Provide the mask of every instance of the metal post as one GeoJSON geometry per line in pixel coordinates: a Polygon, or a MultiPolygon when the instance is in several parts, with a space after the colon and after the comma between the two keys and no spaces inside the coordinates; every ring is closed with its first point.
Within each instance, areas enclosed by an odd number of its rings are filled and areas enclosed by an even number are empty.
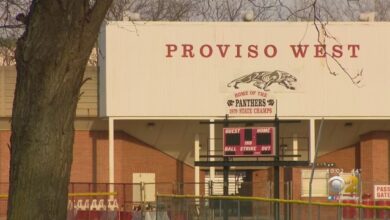
{"type": "MultiPolygon", "coordinates": [[[[312,203],[311,205],[312,199],[312,185],[314,176],[314,172],[316,167],[316,163],[319,146],[320,141],[322,132],[322,130],[324,119],[322,118],[318,134],[318,135],[314,137],[318,139],[317,140],[315,144],[315,148],[313,153],[311,153],[313,161],[311,161],[312,165],[310,180],[309,185],[309,207],[308,213],[309,217],[308,217],[309,219],[312,218],[312,203]]],[[[315,123],[313,122],[314,125],[310,125],[314,127],[315,125],[315,123]]],[[[311,124],[313,123],[311,122],[310,122],[311,124]]]]}
{"type": "Polygon", "coordinates": [[[191,199],[187,198],[189,199],[185,199],[185,207],[184,205],[185,208],[184,209],[186,213],[186,219],[189,219],[189,210],[191,210],[189,206],[190,206],[189,203],[190,203],[189,200],[191,199]]]}
{"type": "Polygon", "coordinates": [[[338,206],[337,209],[337,220],[341,220],[342,218],[341,219],[342,214],[342,210],[340,206],[338,206]]]}
{"type": "Polygon", "coordinates": [[[310,146],[309,155],[310,163],[314,163],[315,155],[315,151],[316,145],[315,147],[316,142],[315,129],[315,121],[314,119],[310,119],[310,146]]]}
{"type": "MultiPolygon", "coordinates": [[[[284,217],[285,215],[284,219],[287,220],[291,220],[291,204],[286,203],[285,205],[284,203],[284,217]]],[[[290,186],[291,181],[289,181],[284,183],[285,189],[285,194],[284,198],[287,199],[291,199],[290,196],[291,193],[290,186]]],[[[284,180],[286,180],[285,178],[284,180]]],[[[285,171],[286,173],[286,170],[285,171]]]]}
{"type": "MultiPolygon", "coordinates": [[[[214,161],[216,159],[214,158],[215,152],[215,127],[214,120],[212,119],[210,120],[209,129],[209,153],[210,157],[209,159],[210,161],[214,161]]],[[[209,170],[209,174],[210,180],[214,181],[215,177],[215,167],[210,167],[209,170]]]]}
{"type": "MultiPolygon", "coordinates": [[[[363,200],[362,199],[362,181],[360,169],[356,170],[355,171],[355,175],[357,175],[358,179],[358,193],[359,199],[358,204],[362,204],[363,200]]],[[[360,208],[359,211],[359,220],[363,218],[363,209],[360,208]]]]}
{"type": "MultiPolygon", "coordinates": [[[[224,166],[223,169],[223,192],[224,196],[228,196],[229,182],[229,168],[228,166],[224,166]]],[[[224,200],[223,203],[223,218],[224,220],[228,220],[228,211],[227,200],[224,200]]],[[[227,127],[229,126],[228,119],[228,115],[226,115],[225,118],[224,126],[227,127]]],[[[226,157],[224,157],[224,161],[227,162],[228,160],[228,158],[226,157]]]]}
{"type": "MultiPolygon", "coordinates": [[[[224,196],[228,196],[229,194],[228,190],[229,188],[229,167],[225,166],[223,168],[223,194],[224,196]]],[[[227,158],[224,158],[225,162],[227,158]]]]}
{"type": "MultiPolygon", "coordinates": [[[[229,168],[228,166],[224,166],[223,169],[223,194],[224,196],[228,196],[229,182],[229,168]]],[[[228,202],[227,200],[223,200],[222,205],[223,203],[223,218],[224,220],[228,220],[228,202]]],[[[227,158],[224,158],[224,161],[227,161],[227,158]]]]}
{"type": "Polygon", "coordinates": [[[318,205],[317,208],[318,206],[317,219],[318,220],[322,219],[321,218],[321,206],[318,205]]]}
{"type": "MultiPolygon", "coordinates": [[[[195,185],[194,183],[195,189],[195,196],[199,196],[200,194],[200,184],[199,186],[200,178],[200,168],[199,166],[195,166],[195,185]]],[[[197,134],[195,135],[194,150],[194,159],[195,161],[199,161],[200,157],[200,146],[199,135],[197,134]]],[[[196,202],[197,206],[199,204],[199,200],[197,198],[196,202]]]]}
{"type": "MultiPolygon", "coordinates": [[[[275,162],[279,161],[279,120],[277,116],[276,114],[274,123],[275,127],[275,162]]],[[[279,182],[280,178],[279,173],[279,166],[274,166],[274,197],[275,199],[279,199],[280,198],[279,187],[279,182]]],[[[274,218],[275,220],[279,220],[280,215],[279,210],[279,204],[280,203],[276,202],[274,204],[274,218]]]]}
{"type": "Polygon", "coordinates": [[[297,204],[296,205],[297,209],[298,207],[297,214],[298,218],[296,219],[302,219],[301,212],[301,206],[303,205],[297,204]]]}
{"type": "MultiPolygon", "coordinates": [[[[156,196],[156,220],[159,220],[159,213],[162,213],[163,212],[162,205],[161,206],[160,202],[161,204],[160,199],[162,197],[156,196]]],[[[124,211],[126,211],[125,209],[124,211]]]]}
{"type": "Polygon", "coordinates": [[[219,215],[221,218],[222,214],[222,199],[219,199],[219,215]]]}
{"type": "Polygon", "coordinates": [[[213,194],[213,181],[211,180],[208,182],[209,186],[209,195],[212,196],[213,194]]]}
{"type": "Polygon", "coordinates": [[[241,218],[241,213],[240,209],[241,207],[240,200],[236,201],[238,202],[238,214],[237,212],[238,220],[242,219],[241,218]]]}

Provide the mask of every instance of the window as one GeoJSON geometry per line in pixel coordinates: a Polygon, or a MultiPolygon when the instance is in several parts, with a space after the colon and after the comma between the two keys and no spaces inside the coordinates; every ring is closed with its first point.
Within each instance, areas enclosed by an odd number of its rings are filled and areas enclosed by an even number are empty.
{"type": "MultiPolygon", "coordinates": [[[[312,197],[327,197],[328,195],[328,185],[329,173],[327,169],[324,169],[320,170],[315,170],[313,178],[312,187],[312,197]]],[[[303,169],[301,174],[301,196],[304,197],[309,197],[309,186],[310,182],[311,170],[309,169],[303,169]]]]}

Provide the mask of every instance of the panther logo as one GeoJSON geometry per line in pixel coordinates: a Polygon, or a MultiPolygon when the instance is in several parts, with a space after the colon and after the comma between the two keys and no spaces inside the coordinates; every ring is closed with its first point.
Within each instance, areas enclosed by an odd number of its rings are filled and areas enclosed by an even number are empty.
{"type": "Polygon", "coordinates": [[[297,82],[297,78],[292,75],[291,74],[284,71],[278,70],[274,70],[276,71],[264,71],[254,72],[250,74],[246,75],[245,75],[234,80],[227,84],[228,88],[229,87],[233,86],[235,89],[239,89],[238,84],[241,83],[250,83],[254,82],[253,85],[260,89],[264,90],[265,91],[269,91],[268,87],[275,83],[285,86],[286,88],[291,90],[295,90],[295,87],[291,85],[295,82],[297,82]]]}

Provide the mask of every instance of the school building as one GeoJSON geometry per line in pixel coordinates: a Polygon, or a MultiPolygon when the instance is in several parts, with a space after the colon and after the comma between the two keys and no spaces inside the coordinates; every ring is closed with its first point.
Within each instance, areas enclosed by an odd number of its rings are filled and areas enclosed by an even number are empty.
{"type": "MultiPolygon", "coordinates": [[[[389,185],[390,93],[389,37],[390,28],[388,23],[330,23],[316,28],[314,23],[196,23],[162,22],[110,22],[102,26],[99,39],[98,66],[88,66],[84,78],[91,78],[83,85],[75,123],[74,157],[71,176],[73,191],[94,191],[99,184],[107,190],[124,192],[127,197],[123,201],[129,204],[144,201],[153,202],[155,193],[202,194],[222,195],[223,191],[223,161],[232,162],[228,173],[230,194],[252,196],[273,197],[275,168],[270,165],[277,155],[282,164],[279,171],[280,198],[295,199],[307,199],[309,195],[309,183],[312,162],[316,165],[312,195],[317,200],[325,201],[334,198],[329,186],[329,179],[338,174],[346,179],[356,175],[360,183],[351,183],[355,189],[344,193],[374,197],[374,185],[389,185]],[[261,128],[271,128],[273,133],[269,143],[251,143],[261,128]],[[149,184],[145,193],[140,196],[134,185],[149,184]],[[280,125],[276,136],[274,119],[276,115],[280,125]],[[228,146],[227,134],[238,134],[228,140],[233,144],[228,146]],[[245,131],[255,131],[245,137],[245,131]],[[315,160],[316,147],[319,151],[315,160]],[[224,133],[226,126],[231,129],[224,133]]],[[[10,122],[16,75],[15,66],[1,66],[0,71],[0,193],[7,193],[9,168],[10,122]]]]}

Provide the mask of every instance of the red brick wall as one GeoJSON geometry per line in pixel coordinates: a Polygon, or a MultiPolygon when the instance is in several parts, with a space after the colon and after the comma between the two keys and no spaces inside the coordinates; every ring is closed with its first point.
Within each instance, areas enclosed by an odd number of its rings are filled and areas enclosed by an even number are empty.
{"type": "MultiPolygon", "coordinates": [[[[115,132],[115,181],[119,183],[132,183],[132,173],[156,173],[156,182],[194,182],[194,168],[150,146],[135,139],[123,132],[115,132]]],[[[71,182],[97,182],[104,183],[108,182],[108,136],[107,131],[77,131],[75,135],[72,171],[71,172],[71,182]]],[[[10,131],[0,131],[0,182],[8,182],[9,164],[9,151],[8,147],[10,135],[10,131]]],[[[201,177],[204,176],[202,171],[201,177]]]]}
{"type": "MultiPolygon", "coordinates": [[[[156,173],[156,182],[194,182],[194,169],[190,166],[130,136],[123,132],[115,132],[115,182],[122,183],[132,183],[132,173],[156,173]]],[[[74,150],[74,158],[71,177],[71,182],[108,182],[108,137],[106,131],[76,131],[74,150]]]]}
{"type": "Polygon", "coordinates": [[[253,196],[262,197],[268,197],[273,196],[269,194],[273,191],[272,184],[273,181],[272,176],[272,172],[273,172],[271,168],[267,169],[263,169],[255,171],[253,171],[252,176],[253,186],[252,187],[253,196]]]}
{"type": "Polygon", "coordinates": [[[353,145],[348,147],[340,149],[339,150],[328,153],[319,157],[317,161],[320,162],[324,162],[335,163],[337,168],[342,168],[345,172],[349,172],[353,169],[359,168],[355,166],[357,165],[356,157],[356,145],[353,145]]]}
{"type": "MultiPolygon", "coordinates": [[[[156,188],[156,193],[162,193],[169,194],[176,193],[178,189],[176,182],[194,182],[194,168],[130,136],[123,132],[115,132],[115,183],[132,183],[132,179],[133,173],[155,173],[156,188]]],[[[73,158],[73,163],[71,173],[71,182],[76,182],[81,184],[74,184],[70,187],[70,191],[75,192],[85,192],[91,190],[104,191],[109,190],[105,184],[100,185],[84,184],[83,183],[108,183],[108,131],[77,131],[75,134],[73,158]]],[[[8,184],[1,184],[2,183],[8,183],[9,163],[9,151],[8,147],[10,135],[10,131],[0,131],[0,193],[5,195],[8,191],[8,184]]],[[[123,205],[124,196],[126,196],[126,201],[132,201],[132,196],[133,186],[116,185],[115,190],[118,194],[118,202],[123,205]],[[122,193],[125,189],[126,194],[122,193]]],[[[194,194],[194,183],[182,185],[182,193],[189,194],[194,194]]],[[[0,216],[4,216],[6,212],[6,200],[0,200],[0,216]]],[[[204,172],[201,171],[201,180],[204,181],[204,172]]],[[[204,186],[201,186],[201,193],[204,192],[204,186]]]]}
{"type": "MultiPolygon", "coordinates": [[[[356,147],[354,146],[350,146],[324,155],[318,158],[317,162],[325,162],[336,163],[337,168],[342,168],[345,172],[349,172],[353,169],[355,169],[356,159],[355,161],[356,147]]],[[[253,195],[256,196],[265,197],[269,195],[269,184],[266,182],[273,182],[273,168],[268,169],[255,171],[253,173],[253,181],[258,185],[253,187],[253,195]],[[260,182],[264,187],[259,187],[260,182]]],[[[301,199],[301,168],[292,168],[292,199],[301,199]]],[[[282,167],[280,170],[280,198],[285,198],[284,191],[284,185],[286,184],[283,180],[284,174],[284,170],[282,167]]],[[[319,197],[318,201],[322,201],[327,200],[319,197]]],[[[271,191],[273,191],[273,186],[271,186],[271,191]]]]}
{"type": "MultiPolygon", "coordinates": [[[[335,163],[337,168],[341,168],[345,172],[350,172],[351,170],[356,168],[356,146],[354,145],[349,147],[343,148],[339,150],[331,152],[321,156],[316,160],[319,162],[324,162],[335,163]]],[[[293,168],[293,199],[304,200],[308,198],[301,197],[301,173],[302,168],[293,168]]],[[[322,197],[320,198],[314,198],[313,201],[327,201],[327,198],[322,197]]],[[[308,167],[304,169],[309,169],[309,167],[308,167]]]]}
{"type": "Polygon", "coordinates": [[[362,176],[363,192],[368,193],[372,195],[374,185],[389,184],[389,146],[390,132],[380,131],[376,131],[365,134],[361,136],[360,149],[361,154],[360,155],[361,162],[362,176]]]}
{"type": "Polygon", "coordinates": [[[293,187],[292,195],[292,199],[296,200],[300,200],[301,198],[301,168],[293,168],[292,173],[293,183],[292,189],[293,187]]]}
{"type": "MultiPolygon", "coordinates": [[[[194,169],[170,156],[122,132],[115,132],[115,181],[121,183],[132,183],[132,173],[155,173],[157,183],[165,183],[156,188],[158,193],[174,193],[179,188],[173,183],[180,182],[194,182],[194,169]]],[[[363,179],[363,183],[365,192],[369,191],[372,187],[374,183],[379,184],[388,184],[389,180],[389,146],[390,132],[372,132],[361,136],[361,140],[359,144],[341,149],[324,155],[318,158],[318,162],[335,162],[338,168],[343,168],[345,173],[361,165],[363,179]]],[[[98,182],[103,183],[108,182],[108,135],[107,131],[77,131],[75,135],[73,168],[72,166],[71,179],[72,182],[98,182]]],[[[252,190],[254,196],[268,197],[273,189],[269,183],[273,181],[273,173],[272,169],[266,169],[253,171],[252,180],[254,184],[252,190]]],[[[0,182],[8,182],[9,156],[9,151],[8,147],[10,135],[10,131],[0,131],[0,182]]],[[[292,172],[293,186],[293,199],[301,199],[301,168],[294,168],[292,172]]],[[[194,184],[187,184],[181,187],[181,192],[187,194],[194,194],[194,184]]],[[[281,198],[283,198],[283,169],[281,169],[280,177],[281,179],[280,186],[281,198]]],[[[204,173],[201,171],[201,181],[204,181],[204,173]]],[[[323,201],[327,198],[317,198],[313,200],[319,200],[323,201]]],[[[202,193],[205,186],[201,186],[202,193]]]]}
{"type": "MultiPolygon", "coordinates": [[[[8,184],[9,178],[8,180],[9,172],[9,162],[10,152],[8,146],[10,142],[10,131],[0,131],[0,194],[7,194],[8,192],[8,184]]],[[[7,208],[7,204],[6,206],[7,200],[5,199],[0,199],[0,218],[5,215],[7,208]]]]}
{"type": "MultiPolygon", "coordinates": [[[[9,173],[9,167],[10,153],[9,148],[11,131],[0,131],[0,183],[8,182],[10,180],[8,179],[9,173]]],[[[2,192],[2,190],[0,190],[0,195],[2,192]]]]}
{"type": "MultiPolygon", "coordinates": [[[[373,185],[378,184],[389,184],[389,152],[389,148],[390,132],[384,131],[375,131],[362,135],[360,138],[360,143],[324,155],[318,158],[318,162],[335,162],[337,168],[342,168],[346,174],[353,169],[360,168],[362,172],[363,193],[370,193],[372,196],[373,185]]],[[[301,199],[301,168],[294,168],[293,175],[294,183],[293,190],[294,188],[293,197],[295,199],[301,199]]],[[[318,198],[318,200],[324,200],[327,198],[318,198]]]]}
{"type": "MultiPolygon", "coordinates": [[[[342,168],[345,172],[349,172],[357,167],[355,165],[357,161],[355,160],[356,152],[356,146],[350,146],[324,155],[318,158],[317,162],[327,162],[336,163],[337,168],[342,168]]],[[[253,187],[253,195],[255,196],[266,197],[270,194],[269,189],[271,186],[271,191],[273,191],[273,186],[266,183],[273,182],[273,168],[268,169],[260,170],[253,172],[253,181],[255,184],[253,187]]],[[[301,199],[301,168],[292,168],[292,199],[301,199]]],[[[285,184],[283,178],[285,169],[281,168],[280,171],[280,198],[285,198],[284,191],[284,186],[285,184]]],[[[315,200],[322,201],[327,200],[324,198],[319,198],[315,200]]]]}

